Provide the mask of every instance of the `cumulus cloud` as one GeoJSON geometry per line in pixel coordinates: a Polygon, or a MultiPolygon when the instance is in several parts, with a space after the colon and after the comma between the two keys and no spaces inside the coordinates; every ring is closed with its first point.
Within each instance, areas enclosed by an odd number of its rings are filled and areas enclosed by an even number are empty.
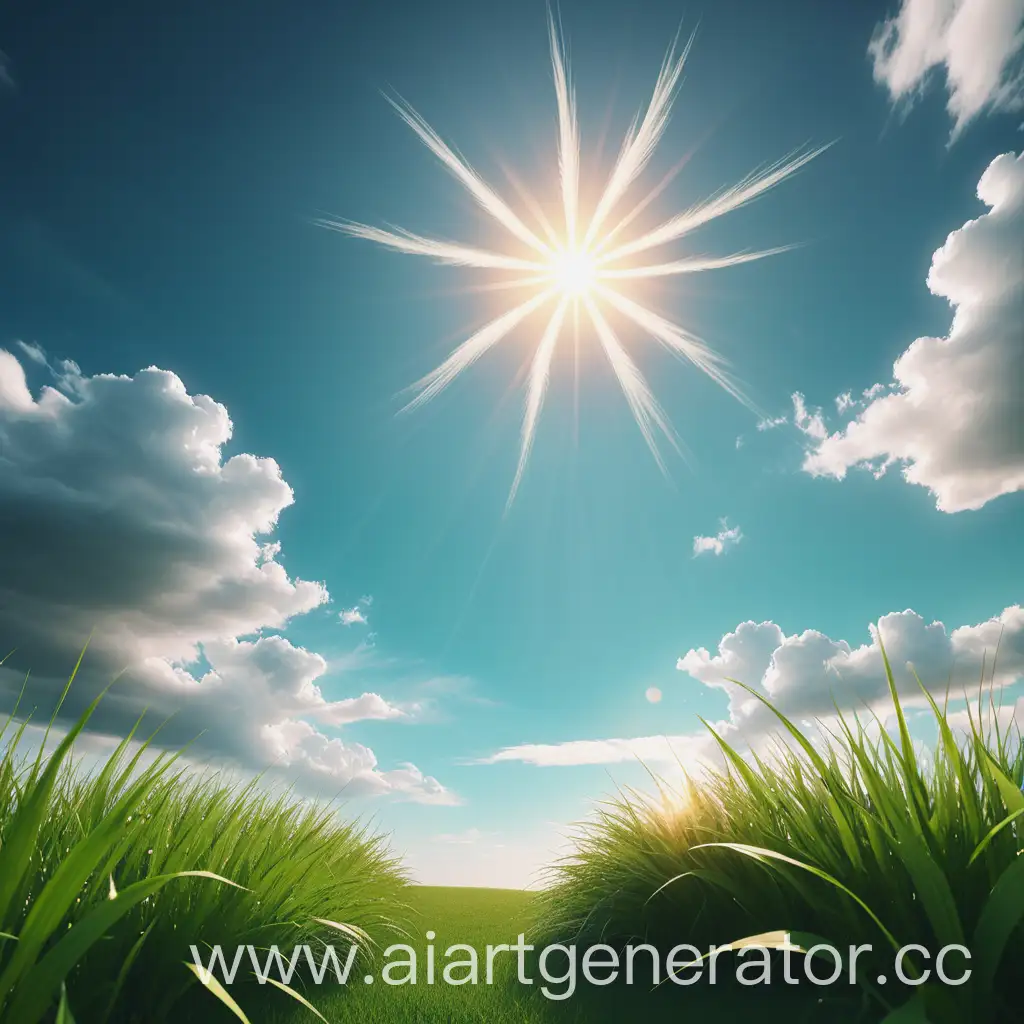
{"type": "Polygon", "coordinates": [[[879,476],[898,463],[907,481],[930,489],[940,510],[949,513],[979,508],[997,497],[1024,489],[1024,243],[1024,153],[999,155],[984,172],[978,186],[978,197],[990,210],[952,232],[933,257],[927,281],[931,293],[947,298],[955,312],[947,338],[918,338],[894,363],[892,384],[865,390],[866,404],[846,427],[829,434],[820,413],[808,412],[801,395],[794,396],[798,425],[810,441],[803,468],[813,475],[843,479],[850,468],[868,468],[879,476]]]}
{"type": "MultiPolygon", "coordinates": [[[[765,749],[781,730],[777,716],[737,682],[752,688],[793,721],[806,724],[829,719],[837,711],[859,713],[871,708],[884,714],[891,701],[876,633],[857,646],[814,630],[788,635],[775,622],[743,622],[721,639],[714,654],[704,648],[691,649],[678,659],[677,669],[704,686],[722,691],[729,697],[728,717],[716,724],[717,732],[738,748],[765,749]]],[[[1018,604],[987,621],[950,630],[940,622],[929,623],[912,609],[883,616],[877,626],[891,664],[898,692],[910,708],[923,701],[918,677],[940,701],[976,697],[981,665],[987,664],[986,682],[998,691],[1024,679],[1024,609],[1018,604]]],[[[518,761],[540,766],[614,764],[638,759],[647,763],[698,765],[717,759],[716,745],[707,731],[682,735],[586,740],[507,747],[480,763],[518,761]]],[[[1024,725],[1024,698],[1001,715],[1005,725],[1017,710],[1017,726],[1024,725]]],[[[955,712],[954,724],[965,729],[967,713],[955,712]]]]}
{"type": "MultiPolygon", "coordinates": [[[[327,735],[319,726],[338,728],[359,720],[403,718],[404,712],[373,692],[331,701],[322,690],[327,664],[321,656],[264,631],[278,629],[329,600],[324,584],[291,576],[280,560],[280,544],[268,539],[294,496],[273,459],[223,454],[233,430],[226,408],[205,395],[190,395],[177,375],[152,367],[131,377],[103,374],[85,378],[73,363],[60,363],[57,387],[44,386],[35,398],[16,356],[0,349],[0,528],[5,551],[0,587],[0,648],[14,651],[0,670],[0,705],[12,706],[27,670],[33,673],[22,710],[48,716],[87,638],[92,635],[86,662],[60,714],[72,718],[116,675],[126,669],[93,719],[97,731],[120,735],[147,708],[154,724],[172,715],[159,734],[160,743],[172,746],[195,740],[192,753],[257,771],[275,765],[307,792],[343,790],[350,795],[389,793],[434,803],[452,799],[450,793],[409,764],[382,771],[368,748],[327,735]]],[[[41,349],[29,345],[21,350],[35,363],[50,365],[41,349]]]]}
{"type": "Polygon", "coordinates": [[[709,536],[695,536],[693,540],[693,556],[697,557],[704,554],[712,554],[719,556],[734,547],[743,539],[743,535],[739,527],[729,527],[726,519],[721,519],[720,524],[720,529],[717,534],[709,536]]]}
{"type": "Polygon", "coordinates": [[[936,72],[943,73],[948,96],[947,109],[953,120],[954,139],[970,121],[985,111],[1014,111],[1024,108],[1024,68],[1020,57],[1024,51],[1024,0],[903,0],[898,13],[876,26],[869,48],[875,80],[886,87],[894,104],[908,105],[923,93],[936,72]]]}
{"type": "MultiPolygon", "coordinates": [[[[800,721],[832,715],[836,707],[852,711],[887,704],[889,697],[880,648],[875,637],[856,647],[813,630],[787,636],[775,622],[745,622],[722,638],[714,655],[704,648],[692,649],[679,659],[677,668],[707,686],[723,690],[729,697],[728,729],[751,741],[777,728],[778,720],[765,706],[732,680],[742,683],[769,699],[780,712],[800,721]]],[[[1012,606],[987,622],[948,630],[941,622],[929,623],[912,609],[883,616],[877,626],[892,666],[898,692],[911,703],[922,698],[915,674],[940,699],[976,694],[983,659],[990,665],[998,648],[993,687],[1004,688],[1024,677],[1024,607],[1012,606]]]]}

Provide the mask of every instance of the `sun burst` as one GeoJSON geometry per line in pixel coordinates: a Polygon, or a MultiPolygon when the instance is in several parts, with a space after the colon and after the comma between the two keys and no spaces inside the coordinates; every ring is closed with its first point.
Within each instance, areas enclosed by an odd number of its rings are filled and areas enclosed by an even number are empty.
{"type": "Polygon", "coordinates": [[[534,201],[528,202],[540,230],[533,229],[407,102],[387,97],[401,118],[471,195],[480,208],[519,242],[520,254],[495,251],[422,236],[400,228],[386,230],[351,221],[319,220],[320,225],[408,254],[426,256],[441,264],[516,275],[504,280],[507,286],[533,289],[529,297],[492,320],[457,347],[444,362],[414,385],[415,395],[405,408],[415,408],[433,399],[461,373],[543,307],[550,310],[529,366],[518,464],[508,499],[513,502],[529,457],[554,358],[570,308],[584,312],[624,394],[633,415],[660,468],[665,468],[657,443],[659,433],[678,449],[677,438],[666,416],[605,313],[611,311],[705,373],[739,400],[751,404],[727,372],[723,358],[690,332],[628,296],[629,282],[703,272],[738,265],[786,250],[788,246],[718,257],[688,256],[651,263],[639,258],[684,238],[702,226],[754,200],[796,172],[828,146],[796,152],[645,231],[631,233],[627,230],[663,189],[672,175],[622,216],[621,209],[632,186],[645,169],[665,131],[693,37],[680,51],[677,38],[664,60],[646,111],[633,120],[601,196],[586,219],[580,212],[580,143],[575,94],[555,20],[549,13],[549,37],[558,115],[558,154],[563,223],[560,230],[550,224],[534,201]]]}

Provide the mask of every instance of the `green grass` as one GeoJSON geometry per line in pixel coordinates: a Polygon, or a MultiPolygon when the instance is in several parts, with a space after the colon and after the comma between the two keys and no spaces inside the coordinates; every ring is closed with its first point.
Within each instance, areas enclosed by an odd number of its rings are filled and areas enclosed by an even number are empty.
{"type": "Polygon", "coordinates": [[[939,736],[927,768],[920,764],[890,672],[896,735],[848,720],[817,746],[781,715],[778,723],[791,744],[770,761],[743,757],[720,740],[727,768],[655,799],[625,792],[580,829],[576,853],[554,869],[550,888],[536,895],[513,891],[410,887],[383,839],[325,809],[191,774],[166,754],[147,766],[128,736],[98,772],[83,776],[72,767],[72,744],[95,708],[95,702],[49,757],[24,749],[24,726],[0,725],[0,1024],[69,1023],[72,1009],[79,1024],[243,1019],[255,1024],[298,1024],[322,1017],[330,1022],[543,1024],[700,1019],[823,1024],[873,1024],[892,1014],[891,1024],[1003,1024],[1018,1019],[1018,981],[1024,962],[1024,750],[1019,733],[979,724],[988,699],[982,687],[966,739],[953,736],[945,708],[929,703],[939,736]],[[742,989],[727,958],[718,984],[590,987],[580,976],[575,996],[563,1003],[544,998],[538,964],[527,958],[533,985],[518,984],[516,956],[500,954],[492,985],[484,979],[485,948],[525,936],[532,945],[649,942],[664,950],[684,941],[701,948],[784,930],[802,943],[873,944],[876,958],[860,960],[861,979],[891,968],[890,947],[916,942],[930,949],[961,942],[972,950],[973,977],[962,987],[780,987],[777,963],[772,988],[742,989]],[[354,935],[361,950],[348,985],[314,985],[302,969],[288,992],[257,983],[246,968],[229,991],[202,987],[187,967],[190,945],[258,948],[335,945],[343,955],[354,935]],[[418,951],[417,985],[388,986],[380,978],[385,947],[403,941],[418,951]],[[440,982],[449,944],[473,945],[481,958],[479,983],[458,987],[440,982]],[[435,948],[436,984],[426,982],[427,942],[435,948]]]}
{"type": "MultiPolygon", "coordinates": [[[[0,725],[0,945],[0,1021],[28,1024],[47,1018],[63,996],[80,1021],[163,1021],[186,1015],[210,998],[186,967],[190,944],[291,944],[324,940],[339,934],[329,921],[363,929],[369,941],[383,942],[402,922],[405,876],[382,839],[338,817],[334,809],[309,807],[285,796],[274,799],[253,786],[237,790],[211,776],[196,778],[165,754],[143,768],[144,747],[132,755],[129,736],[97,772],[82,777],[72,765],[72,745],[98,703],[98,698],[48,758],[24,748],[25,725],[15,729],[13,715],[0,725]]],[[[241,986],[236,998],[244,1004],[248,986],[241,986]]]]}
{"type": "MultiPolygon", "coordinates": [[[[767,1000],[763,993],[743,992],[727,985],[720,990],[682,989],[665,986],[653,992],[649,983],[590,990],[580,978],[574,997],[564,1002],[548,1001],[538,990],[544,982],[533,959],[527,957],[527,976],[535,979],[532,987],[518,984],[515,956],[495,962],[494,985],[484,985],[483,964],[487,944],[513,943],[521,931],[529,942],[536,940],[538,895],[525,892],[495,889],[412,887],[407,894],[412,920],[408,941],[417,951],[418,984],[390,987],[379,983],[381,961],[376,962],[376,981],[368,986],[356,972],[347,987],[305,988],[304,994],[331,1024],[564,1024],[621,1024],[625,1021],[676,1022],[691,1015],[709,1023],[734,1021],[754,1012],[764,1024],[852,1024],[860,1020],[858,1000],[820,1001],[822,995],[779,991],[767,1000]],[[434,931],[436,975],[439,982],[447,945],[458,942],[475,946],[481,957],[480,983],[458,987],[425,984],[426,931],[434,931]]],[[[259,1015],[251,1015],[252,1024],[306,1024],[316,1018],[273,998],[272,1005],[259,1015]]],[[[562,966],[552,964],[552,972],[562,973],[562,966]]]]}
{"type": "Polygon", "coordinates": [[[846,720],[818,746],[781,715],[779,725],[792,743],[770,761],[743,757],[719,739],[727,767],[673,792],[666,786],[656,800],[629,791],[607,803],[595,820],[580,827],[575,854],[558,866],[540,907],[547,936],[622,943],[642,938],[664,947],[687,941],[701,948],[777,930],[806,933],[846,950],[852,943],[871,943],[878,954],[859,975],[872,980],[892,967],[892,948],[916,942],[933,951],[956,942],[971,949],[973,976],[965,986],[879,987],[870,995],[884,1012],[912,999],[912,1007],[936,1023],[1015,1021],[1019,1010],[1019,978],[1024,967],[1024,857],[1017,856],[1024,844],[1024,750],[1019,733],[979,724],[992,696],[981,689],[966,740],[953,736],[945,708],[928,699],[939,737],[928,768],[921,767],[887,661],[897,738],[880,729],[875,739],[858,719],[846,720]]]}

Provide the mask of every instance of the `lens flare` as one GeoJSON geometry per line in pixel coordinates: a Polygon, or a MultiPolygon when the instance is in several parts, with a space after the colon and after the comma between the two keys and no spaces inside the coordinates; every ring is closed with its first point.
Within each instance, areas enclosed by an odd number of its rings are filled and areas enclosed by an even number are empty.
{"type": "Polygon", "coordinates": [[[665,470],[656,439],[660,433],[678,450],[677,438],[657,400],[605,315],[608,309],[696,367],[741,401],[751,405],[727,372],[723,358],[700,339],[626,295],[628,283],[730,267],[784,251],[788,247],[716,257],[694,256],[649,262],[636,259],[679,240],[709,222],[746,205],[798,171],[829,146],[796,152],[641,233],[626,231],[666,185],[665,181],[616,221],[612,220],[637,178],[643,173],[664,133],[693,38],[678,52],[678,40],[667,52],[646,111],[632,122],[604,190],[587,218],[580,211],[580,143],[575,94],[555,20],[549,14],[549,38],[558,114],[559,179],[563,221],[560,231],[545,220],[534,201],[527,202],[539,225],[539,234],[409,105],[397,97],[388,99],[403,120],[491,218],[515,238],[524,254],[514,255],[421,236],[403,229],[386,230],[354,222],[323,219],[319,224],[400,252],[430,257],[439,264],[512,274],[507,287],[534,288],[532,296],[495,318],[457,347],[441,365],[418,382],[408,408],[418,407],[441,393],[456,377],[543,307],[551,308],[529,368],[518,465],[508,499],[513,501],[523,476],[569,305],[587,314],[595,340],[608,359],[638,425],[659,466],[665,470]]]}

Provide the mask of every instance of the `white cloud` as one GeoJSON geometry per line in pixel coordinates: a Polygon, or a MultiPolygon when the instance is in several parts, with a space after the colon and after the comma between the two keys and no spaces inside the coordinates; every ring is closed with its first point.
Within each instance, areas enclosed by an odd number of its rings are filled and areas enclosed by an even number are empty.
{"type": "Polygon", "coordinates": [[[44,366],[49,366],[45,351],[37,343],[20,341],[19,339],[16,344],[26,357],[38,364],[44,366]]]}
{"type": "Polygon", "coordinates": [[[357,625],[366,625],[368,622],[366,611],[372,603],[372,596],[363,596],[355,605],[350,608],[344,609],[339,613],[338,618],[341,623],[346,626],[357,625]]]}
{"type": "Polygon", "coordinates": [[[399,718],[406,713],[374,693],[329,700],[322,690],[328,666],[323,657],[263,631],[277,629],[329,600],[324,584],[291,577],[280,560],[280,544],[267,539],[294,496],[273,459],[222,453],[233,432],[226,408],[204,395],[189,395],[178,376],[154,367],[128,376],[82,376],[73,363],[62,363],[57,374],[64,391],[45,386],[35,399],[17,358],[0,349],[0,528],[5,550],[0,587],[0,648],[15,651],[0,670],[0,704],[11,706],[27,670],[33,672],[22,713],[34,706],[47,718],[86,639],[93,634],[86,660],[60,716],[74,718],[106,683],[127,668],[93,718],[94,730],[117,736],[148,708],[154,725],[168,716],[158,741],[173,748],[194,740],[191,754],[257,772],[273,764],[307,793],[342,790],[349,795],[391,794],[427,802],[452,802],[445,788],[409,764],[382,771],[369,748],[322,733],[360,720],[399,718]]]}
{"type": "Polygon", "coordinates": [[[921,95],[936,71],[943,71],[948,98],[947,109],[954,122],[954,139],[970,121],[985,111],[1014,111],[1024,108],[1024,68],[1020,59],[1024,48],[1024,0],[903,0],[899,12],[877,26],[869,46],[875,80],[886,87],[893,103],[907,105],[921,95]]]}
{"type": "MultiPolygon", "coordinates": [[[[833,714],[836,707],[847,712],[886,704],[890,700],[879,646],[875,639],[856,647],[813,630],[787,636],[775,622],[745,622],[722,638],[714,655],[703,648],[690,650],[678,661],[677,668],[707,686],[725,691],[730,697],[728,731],[742,736],[745,742],[753,742],[778,728],[778,719],[761,702],[730,680],[745,684],[770,701],[782,713],[801,722],[833,714]]],[[[900,694],[911,704],[922,699],[915,673],[934,694],[958,698],[976,693],[983,659],[991,666],[997,647],[999,654],[993,685],[999,690],[1024,677],[1024,608],[1012,605],[992,620],[947,631],[941,622],[930,623],[912,610],[887,614],[878,625],[900,694]]]]}
{"type": "Polygon", "coordinates": [[[694,557],[709,553],[719,556],[739,543],[743,539],[743,535],[739,527],[729,527],[726,519],[721,519],[720,524],[720,529],[717,534],[710,536],[695,536],[693,540],[693,553],[694,557]]]}
{"type": "MultiPolygon", "coordinates": [[[[800,432],[813,440],[821,441],[829,434],[823,418],[822,410],[818,409],[813,411],[808,408],[804,397],[802,393],[797,392],[792,395],[793,409],[793,423],[800,432]]],[[[845,395],[840,397],[845,399],[845,395]]]]}
{"type": "Polygon", "coordinates": [[[768,417],[760,420],[757,424],[756,429],[761,432],[765,432],[774,429],[787,423],[788,421],[787,416],[781,415],[777,417],[768,417]]]}
{"type": "MultiPolygon", "coordinates": [[[[677,668],[704,686],[724,691],[729,697],[729,714],[715,729],[734,746],[764,750],[781,731],[779,719],[762,702],[731,680],[747,685],[801,726],[833,717],[836,709],[848,714],[873,709],[884,718],[891,705],[880,649],[874,637],[857,647],[813,630],[788,636],[776,623],[743,622],[721,639],[714,654],[703,648],[691,649],[678,660],[677,668]]],[[[948,693],[951,699],[976,697],[983,658],[988,668],[986,680],[996,692],[1024,679],[1024,608],[1018,605],[985,622],[949,630],[940,622],[929,623],[912,610],[887,614],[878,624],[899,692],[910,708],[922,702],[919,678],[942,703],[948,693]],[[993,677],[993,655],[999,650],[993,677]]],[[[526,744],[506,748],[478,763],[517,761],[540,766],[591,765],[621,763],[638,759],[651,764],[695,766],[718,761],[716,745],[707,730],[690,734],[526,744]]],[[[1018,727],[1024,726],[1024,698],[1015,705],[1018,727]]],[[[952,719],[960,729],[965,725],[966,720],[952,719]]],[[[1004,723],[1014,715],[1003,711],[1004,723]]]]}
{"type": "Polygon", "coordinates": [[[1024,489],[1024,296],[1024,153],[1001,155],[990,164],[980,179],[977,196],[991,209],[952,233],[932,258],[927,284],[933,294],[947,298],[955,311],[948,338],[919,338],[899,357],[893,368],[894,383],[864,392],[869,401],[854,420],[830,435],[819,414],[808,413],[800,395],[794,396],[794,404],[803,413],[803,430],[811,442],[803,466],[812,475],[843,479],[851,467],[869,468],[880,476],[893,464],[901,464],[906,481],[928,488],[935,495],[937,508],[949,513],[979,508],[997,497],[1024,489]]]}
{"type": "Polygon", "coordinates": [[[542,767],[596,765],[631,762],[656,763],[688,762],[696,754],[705,755],[710,747],[704,736],[679,735],[675,736],[653,736],[591,740],[577,740],[548,744],[523,744],[505,748],[475,763],[494,764],[504,762],[522,762],[542,767]]]}

